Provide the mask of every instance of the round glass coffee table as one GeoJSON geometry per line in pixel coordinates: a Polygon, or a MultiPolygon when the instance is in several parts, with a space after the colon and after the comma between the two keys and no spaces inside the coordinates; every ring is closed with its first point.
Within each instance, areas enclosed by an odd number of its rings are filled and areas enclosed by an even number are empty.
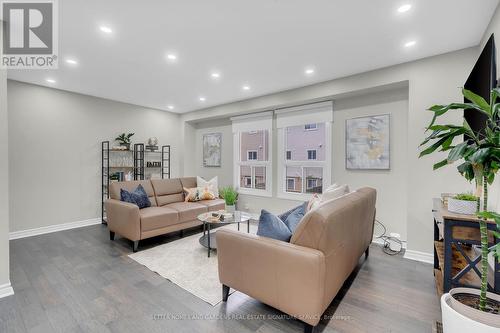
{"type": "Polygon", "coordinates": [[[203,222],[203,236],[201,236],[199,240],[200,244],[208,249],[208,257],[210,257],[210,251],[213,249],[217,249],[216,238],[216,232],[211,230],[220,226],[232,224],[237,224],[238,230],[240,230],[240,223],[247,223],[247,232],[250,233],[250,219],[252,219],[252,215],[249,213],[238,211],[233,212],[230,217],[227,212],[224,214],[224,219],[220,220],[213,216],[213,214],[220,214],[221,212],[215,211],[201,214],[196,218],[203,222]]]}

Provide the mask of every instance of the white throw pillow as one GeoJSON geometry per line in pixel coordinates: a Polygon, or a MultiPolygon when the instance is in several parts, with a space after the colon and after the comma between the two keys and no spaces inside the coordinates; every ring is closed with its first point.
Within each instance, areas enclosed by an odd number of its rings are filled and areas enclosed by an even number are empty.
{"type": "Polygon", "coordinates": [[[338,198],[350,192],[349,189],[348,185],[345,184],[332,189],[329,189],[332,187],[327,188],[327,189],[322,195],[322,202],[338,198]]]}
{"type": "Polygon", "coordinates": [[[333,190],[341,186],[336,183],[333,184],[327,187],[324,191],[324,192],[328,192],[333,190]]]}
{"type": "Polygon", "coordinates": [[[208,187],[209,191],[213,193],[217,199],[219,196],[218,177],[216,176],[210,180],[208,181],[198,176],[197,177],[197,187],[202,188],[208,187]]]}

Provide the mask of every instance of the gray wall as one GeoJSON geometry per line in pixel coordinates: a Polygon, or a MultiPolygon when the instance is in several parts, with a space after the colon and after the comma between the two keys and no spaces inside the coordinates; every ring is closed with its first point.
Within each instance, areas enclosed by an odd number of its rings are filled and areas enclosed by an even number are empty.
{"type": "MultiPolygon", "coordinates": [[[[332,181],[341,184],[348,184],[354,189],[364,186],[371,186],[377,189],[378,193],[377,211],[379,220],[385,224],[389,232],[396,232],[401,234],[403,240],[406,240],[406,190],[407,160],[406,144],[408,109],[408,87],[340,99],[334,101],[334,119],[332,129],[333,162],[332,167],[332,181]],[[391,114],[391,170],[387,171],[351,171],[345,169],[345,120],[349,118],[379,114],[391,114]]],[[[194,143],[196,174],[208,179],[214,176],[218,176],[220,185],[233,185],[233,140],[230,120],[226,118],[215,121],[207,121],[195,125],[195,139],[194,143]],[[218,168],[211,168],[203,167],[202,154],[202,137],[204,133],[220,132],[223,136],[222,153],[222,166],[218,168]]],[[[273,181],[273,198],[266,198],[248,195],[241,195],[238,204],[239,208],[258,213],[263,208],[275,213],[280,213],[299,204],[298,201],[277,198],[278,182],[273,181]]],[[[278,167],[275,159],[273,165],[273,179],[277,179],[277,171],[278,167]]],[[[274,147],[273,156],[277,156],[277,137],[272,139],[274,147]]]]}
{"type": "MultiPolygon", "coordinates": [[[[8,239],[9,229],[9,184],[8,161],[8,130],[7,95],[7,87],[6,70],[0,70],[0,286],[9,283],[9,243],[8,239]]],[[[1,22],[0,20],[0,36],[1,34],[1,22]]],[[[1,36],[0,38],[0,45],[1,43],[1,36]]]]}
{"type": "MultiPolygon", "coordinates": [[[[406,139],[392,144],[403,145],[407,152],[407,160],[406,177],[402,181],[407,191],[400,195],[406,197],[407,206],[405,218],[409,250],[419,252],[432,253],[433,228],[432,223],[432,198],[437,197],[443,192],[457,192],[470,190],[471,186],[451,166],[434,172],[431,165],[445,156],[435,156],[418,159],[419,144],[425,136],[424,129],[431,119],[431,114],[425,109],[434,104],[458,101],[462,99],[459,87],[463,85],[477,58],[477,47],[459,51],[335,80],[287,91],[189,113],[182,116],[184,121],[200,122],[204,119],[211,119],[271,109],[278,106],[298,104],[307,101],[321,100],[327,97],[337,99],[369,90],[383,89],[388,86],[407,83],[408,87],[408,99],[407,134],[406,139]]],[[[460,122],[462,115],[458,113],[445,116],[442,121],[460,122]]],[[[254,207],[262,205],[267,200],[259,198],[254,201],[254,207]]],[[[184,166],[184,170],[191,172],[195,171],[184,166]]]]}
{"type": "Polygon", "coordinates": [[[10,232],[96,218],[100,216],[100,171],[101,159],[100,142],[104,140],[113,140],[120,132],[136,132],[133,142],[143,142],[154,135],[159,138],[159,144],[172,144],[172,177],[179,176],[180,120],[178,115],[166,112],[63,91],[8,80],[9,106],[9,135],[10,149],[9,154],[10,174],[10,232]]]}

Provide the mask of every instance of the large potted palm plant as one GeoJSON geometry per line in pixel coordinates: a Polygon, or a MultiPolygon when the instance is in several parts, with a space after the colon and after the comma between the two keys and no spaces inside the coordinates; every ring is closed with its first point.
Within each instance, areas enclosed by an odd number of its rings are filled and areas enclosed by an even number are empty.
{"type": "Polygon", "coordinates": [[[445,332],[498,332],[500,327],[500,295],[488,292],[488,255],[490,251],[494,252],[496,259],[500,261],[500,248],[499,244],[488,249],[488,219],[495,221],[497,225],[497,230],[492,230],[496,237],[500,237],[500,215],[494,212],[488,212],[488,185],[492,184],[500,167],[500,103],[496,103],[497,98],[500,94],[500,89],[492,89],[490,97],[490,102],[468,90],[462,89],[463,96],[470,102],[466,103],[453,103],[446,105],[434,105],[429,110],[434,113],[431,123],[426,130],[431,132],[422,143],[423,149],[420,153],[420,157],[439,151],[448,152],[447,157],[434,165],[434,169],[438,169],[447,165],[461,162],[456,169],[469,181],[475,181],[477,197],[483,199],[477,201],[477,213],[479,222],[481,245],[481,263],[480,267],[481,279],[480,289],[464,288],[456,288],[441,297],[441,304],[443,316],[443,327],[445,332]],[[485,123],[484,130],[479,133],[474,132],[465,119],[461,125],[449,124],[436,124],[437,118],[452,110],[462,110],[473,109],[485,115],[485,123]],[[456,144],[464,135],[466,139],[456,144]]]}

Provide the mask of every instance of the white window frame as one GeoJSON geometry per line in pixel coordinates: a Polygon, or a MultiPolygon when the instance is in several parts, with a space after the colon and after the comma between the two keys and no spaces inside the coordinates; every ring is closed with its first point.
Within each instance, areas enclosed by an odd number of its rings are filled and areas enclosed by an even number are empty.
{"type": "Polygon", "coordinates": [[[258,151],[256,150],[247,150],[247,161],[257,161],[258,159],[258,151]],[[256,157],[255,159],[251,158],[250,157],[249,153],[255,153],[255,157],[256,157]]]}
{"type": "MultiPolygon", "coordinates": [[[[277,161],[278,181],[277,198],[296,200],[308,200],[312,197],[312,193],[295,193],[287,191],[287,182],[286,167],[302,167],[302,192],[306,191],[307,182],[304,176],[304,168],[313,167],[323,167],[322,184],[322,188],[325,189],[332,183],[332,143],[333,103],[330,101],[288,108],[274,111],[277,115],[277,156],[279,157],[277,161]],[[286,160],[286,132],[287,127],[298,126],[303,126],[304,130],[306,125],[313,123],[318,124],[325,123],[325,161],[314,160],[298,161],[286,160]]],[[[316,159],[318,153],[316,151],[316,159]]]]}
{"type": "Polygon", "coordinates": [[[307,154],[307,159],[308,161],[317,160],[317,149],[308,149],[306,150],[307,154]],[[309,153],[310,151],[313,152],[314,150],[314,157],[315,157],[314,159],[310,159],[309,157],[309,153]]]}
{"type": "Polygon", "coordinates": [[[234,169],[233,175],[234,177],[233,184],[240,194],[245,194],[258,196],[271,197],[273,192],[272,187],[272,162],[273,158],[272,149],[273,145],[272,141],[273,135],[273,111],[265,112],[235,117],[231,118],[233,125],[233,147],[234,169]],[[263,156],[268,156],[268,161],[248,160],[248,151],[247,154],[247,161],[242,161],[240,148],[241,138],[241,133],[245,132],[256,133],[262,130],[268,131],[267,139],[268,139],[267,145],[263,146],[263,156]],[[251,169],[251,178],[252,188],[245,188],[240,185],[240,166],[249,166],[251,169]],[[255,167],[266,167],[265,178],[266,178],[265,189],[259,189],[255,188],[255,167]]]}

